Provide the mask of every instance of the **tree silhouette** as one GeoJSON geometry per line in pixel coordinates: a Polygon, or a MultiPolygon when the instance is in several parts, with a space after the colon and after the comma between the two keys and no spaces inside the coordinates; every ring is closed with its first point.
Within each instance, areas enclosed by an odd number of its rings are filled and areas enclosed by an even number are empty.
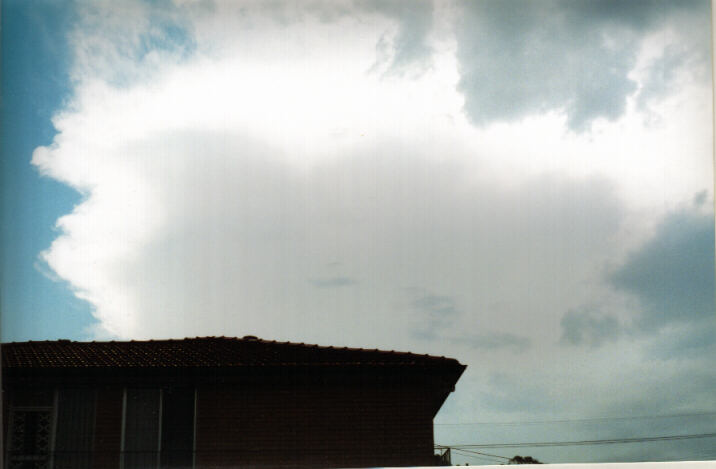
{"type": "Polygon", "coordinates": [[[517,455],[510,459],[509,458],[508,464],[541,464],[543,463],[534,458],[530,456],[525,456],[525,457],[517,455]]]}

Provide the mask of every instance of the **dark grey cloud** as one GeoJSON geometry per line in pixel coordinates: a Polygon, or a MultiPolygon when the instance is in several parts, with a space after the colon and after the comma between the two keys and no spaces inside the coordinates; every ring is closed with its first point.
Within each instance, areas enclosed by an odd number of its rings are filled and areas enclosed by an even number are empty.
{"type": "MultiPolygon", "coordinates": [[[[694,19],[709,15],[709,3],[704,1],[670,2],[662,0],[628,1],[597,0],[591,1],[548,0],[537,2],[520,0],[507,0],[499,2],[481,1],[464,3],[462,16],[457,29],[460,72],[459,89],[465,94],[465,111],[471,120],[479,125],[496,120],[509,121],[528,115],[554,110],[566,110],[568,127],[574,131],[586,130],[596,118],[616,119],[625,112],[627,98],[637,90],[637,84],[628,75],[635,65],[641,36],[673,18],[687,16],[694,19]]],[[[677,66],[680,62],[672,58],[660,66],[677,66]]],[[[648,93],[658,91],[653,84],[648,93]]]]}
{"type": "Polygon", "coordinates": [[[561,318],[562,344],[596,346],[618,339],[624,333],[651,338],[648,355],[664,359],[672,359],[698,355],[716,347],[716,318],[714,262],[714,215],[702,212],[704,193],[697,193],[692,206],[672,212],[658,225],[652,238],[628,256],[623,264],[608,272],[605,281],[615,290],[629,294],[638,300],[636,310],[632,311],[630,319],[621,322],[614,314],[604,313],[589,307],[569,311],[561,318]]]}
{"type": "Polygon", "coordinates": [[[714,219],[712,214],[704,214],[693,207],[670,213],[658,227],[655,236],[640,249],[629,256],[624,264],[609,274],[608,281],[615,288],[635,295],[644,307],[634,323],[638,329],[648,332],[658,330],[669,325],[695,324],[708,325],[716,321],[714,299],[714,219]]]}
{"type": "Polygon", "coordinates": [[[400,0],[383,0],[372,2],[358,2],[358,6],[363,8],[374,9],[398,21],[399,29],[391,45],[386,43],[385,35],[377,45],[378,62],[387,62],[389,72],[401,74],[408,68],[413,65],[423,66],[430,61],[432,50],[427,41],[427,36],[433,24],[433,3],[428,1],[408,2],[400,0]],[[392,49],[393,54],[389,53],[388,48],[392,49]]]}
{"type": "Polygon", "coordinates": [[[584,23],[612,23],[619,26],[625,26],[638,31],[644,31],[665,20],[672,15],[685,14],[691,14],[695,12],[703,12],[709,8],[709,0],[683,0],[676,2],[672,0],[583,0],[579,2],[573,2],[569,0],[559,0],[561,8],[569,8],[568,13],[576,21],[580,21],[584,23]]]}
{"type": "Polygon", "coordinates": [[[561,341],[568,344],[575,345],[581,345],[585,344],[594,347],[600,346],[607,342],[616,340],[620,335],[622,330],[619,321],[615,316],[611,315],[600,314],[592,310],[576,311],[571,310],[564,315],[561,321],[562,334],[561,341]]]}

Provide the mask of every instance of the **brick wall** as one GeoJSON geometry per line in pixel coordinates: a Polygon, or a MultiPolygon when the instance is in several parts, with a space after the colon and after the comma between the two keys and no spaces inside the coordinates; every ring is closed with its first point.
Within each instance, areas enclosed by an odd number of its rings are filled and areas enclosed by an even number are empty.
{"type": "Polygon", "coordinates": [[[198,388],[197,413],[197,468],[263,465],[297,467],[345,467],[429,465],[433,462],[433,433],[429,402],[430,393],[413,387],[364,387],[297,385],[293,387],[254,386],[250,387],[208,386],[198,388]]]}

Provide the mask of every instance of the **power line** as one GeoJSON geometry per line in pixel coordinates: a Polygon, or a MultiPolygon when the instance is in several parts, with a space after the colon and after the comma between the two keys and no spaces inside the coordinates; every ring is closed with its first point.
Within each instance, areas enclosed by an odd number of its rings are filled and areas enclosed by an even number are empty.
{"type": "Polygon", "coordinates": [[[452,448],[456,451],[469,453],[492,457],[506,460],[510,460],[511,458],[498,455],[470,450],[462,448],[452,448]]]}
{"type": "MultiPolygon", "coordinates": [[[[495,458],[501,458],[499,459],[490,459],[486,457],[482,457],[477,455],[488,455],[485,453],[473,452],[469,450],[454,448],[450,450],[455,454],[462,457],[475,458],[476,460],[500,464],[504,464],[503,460],[508,460],[512,458],[494,455],[495,458]]],[[[672,455],[667,459],[670,461],[680,461],[709,460],[713,459],[716,453],[703,452],[695,456],[693,455],[676,457],[672,455]]],[[[637,460],[641,463],[648,462],[664,462],[664,458],[648,459],[641,458],[637,460]]],[[[582,461],[585,462],[596,462],[594,461],[582,461]]]]}
{"type": "Polygon", "coordinates": [[[658,441],[685,440],[689,439],[706,438],[716,437],[716,433],[701,433],[703,434],[679,435],[673,435],[653,437],[627,438],[614,439],[594,440],[567,441],[557,442],[541,442],[519,443],[472,444],[460,445],[441,445],[441,447],[446,447],[458,449],[475,448],[506,448],[529,447],[577,446],[588,445],[622,444],[625,443],[636,443],[658,441]]]}
{"type": "MultiPolygon", "coordinates": [[[[494,464],[497,463],[504,464],[504,461],[501,457],[500,459],[494,458],[489,458],[476,455],[482,453],[476,453],[468,452],[465,450],[454,449],[454,454],[458,455],[463,457],[474,458],[480,461],[487,462],[494,464]]],[[[504,458],[508,460],[510,458],[504,458]]]]}
{"type": "Polygon", "coordinates": [[[505,464],[502,460],[483,458],[479,456],[475,456],[474,454],[465,454],[456,452],[454,456],[458,456],[462,458],[469,458],[472,460],[477,461],[483,464],[486,463],[492,465],[501,464],[505,464]]]}
{"type": "Polygon", "coordinates": [[[541,420],[523,421],[489,422],[465,422],[443,423],[434,423],[434,426],[456,426],[479,425],[521,425],[540,424],[559,423],[582,422],[600,421],[623,420],[663,419],[668,418],[696,417],[716,415],[716,410],[710,412],[690,413],[663,415],[640,416],[624,417],[598,417],[575,419],[541,420]]]}

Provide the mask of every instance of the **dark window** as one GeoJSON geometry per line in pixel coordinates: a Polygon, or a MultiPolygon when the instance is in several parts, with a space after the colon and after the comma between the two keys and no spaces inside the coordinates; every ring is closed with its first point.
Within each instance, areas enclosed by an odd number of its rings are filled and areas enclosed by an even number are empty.
{"type": "Polygon", "coordinates": [[[194,390],[189,388],[178,388],[174,389],[128,389],[126,395],[123,461],[123,469],[155,468],[170,469],[189,469],[193,467],[194,417],[194,390]]]}
{"type": "Polygon", "coordinates": [[[161,468],[191,468],[193,464],[194,418],[194,390],[186,388],[168,389],[163,392],[161,459],[161,468]]]}
{"type": "Polygon", "coordinates": [[[124,451],[124,469],[140,469],[157,467],[159,444],[158,438],[159,432],[159,419],[160,391],[156,389],[128,389],[126,393],[124,451]]]}
{"type": "Polygon", "coordinates": [[[96,392],[92,389],[59,389],[58,394],[58,405],[53,469],[85,469],[92,467],[92,457],[95,415],[95,406],[96,392]]]}

